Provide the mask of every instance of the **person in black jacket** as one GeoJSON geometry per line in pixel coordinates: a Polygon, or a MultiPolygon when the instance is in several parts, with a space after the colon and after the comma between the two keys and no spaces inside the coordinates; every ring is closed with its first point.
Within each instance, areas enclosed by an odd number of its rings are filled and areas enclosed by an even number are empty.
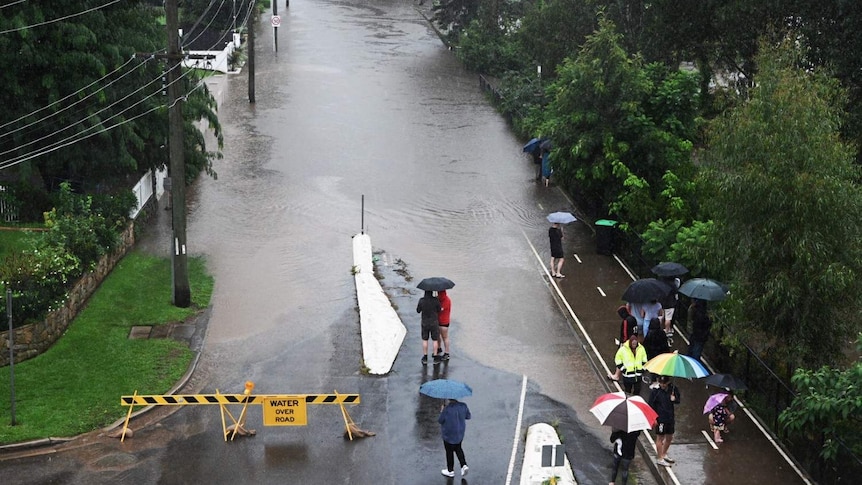
{"type": "Polygon", "coordinates": [[[670,352],[670,348],[667,337],[664,332],[660,332],[661,328],[661,320],[658,318],[653,318],[649,324],[649,332],[643,342],[648,359],[651,359],[661,354],[670,352]]]}
{"type": "MultiPolygon", "coordinates": [[[[643,343],[648,359],[652,359],[661,354],[671,352],[667,335],[661,329],[661,319],[655,318],[649,322],[649,332],[644,339],[643,343]]],[[[656,375],[651,373],[653,383],[650,387],[654,389],[659,386],[656,382],[656,375]]]]}
{"type": "Polygon", "coordinates": [[[666,467],[670,467],[675,461],[666,454],[673,438],[675,421],[674,407],[680,403],[681,396],[678,388],[671,383],[670,377],[662,375],[658,378],[659,388],[653,389],[649,397],[648,403],[658,415],[656,422],[656,452],[658,457],[657,464],[666,467]]]}
{"type": "Polygon", "coordinates": [[[614,485],[617,474],[621,467],[621,473],[622,483],[627,485],[630,464],[634,457],[636,444],[641,431],[639,430],[627,433],[623,430],[615,429],[612,433],[610,438],[613,445],[613,455],[614,461],[609,485],[614,485]]]}
{"type": "Polygon", "coordinates": [[[707,309],[706,300],[693,299],[689,309],[689,319],[692,325],[692,331],[687,355],[695,359],[700,360],[705,345],[710,335],[712,321],[707,309]]]}
{"type": "Polygon", "coordinates": [[[433,341],[433,358],[434,364],[438,364],[442,360],[438,353],[438,341],[440,336],[438,316],[442,310],[441,304],[438,298],[434,296],[432,291],[425,291],[424,296],[419,300],[416,311],[421,314],[421,333],[423,354],[421,360],[423,365],[427,365],[428,341],[429,339],[433,341]]]}
{"type": "Polygon", "coordinates": [[[629,340],[630,335],[638,333],[638,327],[636,318],[629,313],[627,306],[623,305],[618,308],[617,313],[622,318],[619,342],[617,346],[629,340]]]}

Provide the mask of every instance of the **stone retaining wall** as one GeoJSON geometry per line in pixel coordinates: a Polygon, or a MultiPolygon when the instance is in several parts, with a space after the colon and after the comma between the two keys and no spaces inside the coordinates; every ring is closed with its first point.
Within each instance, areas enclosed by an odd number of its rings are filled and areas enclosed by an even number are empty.
{"type": "MultiPolygon", "coordinates": [[[[120,247],[112,254],[103,256],[94,270],[81,277],[69,291],[65,304],[60,308],[48,314],[43,322],[26,325],[20,328],[14,328],[15,362],[17,363],[34,357],[45,351],[57,340],[61,337],[72,321],[86,304],[89,298],[122,258],[134,245],[135,239],[133,221],[123,233],[120,247]]],[[[0,333],[0,366],[5,366],[9,364],[9,341],[8,330],[0,333]]]]}

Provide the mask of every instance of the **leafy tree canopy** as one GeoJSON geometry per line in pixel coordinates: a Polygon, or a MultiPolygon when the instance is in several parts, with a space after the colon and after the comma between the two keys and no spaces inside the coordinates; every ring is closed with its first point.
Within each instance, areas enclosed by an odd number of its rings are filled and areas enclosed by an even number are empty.
{"type": "Polygon", "coordinates": [[[858,168],[853,162],[854,151],[839,138],[843,96],[835,81],[815,71],[805,71],[797,67],[801,57],[788,40],[778,47],[762,44],[758,59],[759,75],[749,101],[715,120],[705,158],[708,167],[702,182],[707,194],[703,201],[716,226],[710,258],[722,274],[734,282],[732,307],[725,321],[735,338],[740,338],[794,367],[830,363],[842,352],[847,335],[857,327],[855,314],[860,302],[860,281],[862,200],[858,168]]]}
{"type": "MultiPolygon", "coordinates": [[[[78,189],[96,191],[119,180],[136,177],[147,169],[164,165],[167,153],[163,146],[168,137],[166,98],[162,95],[164,62],[135,54],[164,51],[166,31],[156,20],[164,12],[135,0],[108,5],[94,0],[60,0],[51,2],[23,2],[0,10],[0,30],[9,31],[0,36],[0,61],[5,67],[0,73],[0,80],[5,88],[0,94],[0,102],[6,107],[0,115],[0,161],[0,168],[7,179],[10,167],[31,183],[55,189],[62,180],[71,180],[78,189]],[[91,9],[91,11],[59,21],[53,21],[91,9]]],[[[215,103],[204,86],[195,89],[199,81],[190,73],[183,77],[184,89],[194,100],[195,108],[183,107],[187,114],[208,119],[220,138],[220,130],[213,110],[215,103]]],[[[196,173],[209,168],[209,158],[199,143],[187,142],[190,171],[196,173]]],[[[203,138],[190,122],[185,129],[190,140],[203,138]]]]}
{"type": "Polygon", "coordinates": [[[619,216],[626,225],[640,231],[658,216],[689,212],[684,201],[692,174],[690,156],[696,125],[696,76],[656,64],[645,65],[639,57],[629,55],[621,45],[613,23],[603,16],[598,30],[589,37],[576,58],[565,61],[558,71],[558,77],[547,89],[548,104],[540,114],[541,124],[537,132],[551,138],[557,147],[551,156],[556,178],[565,184],[575,184],[587,197],[603,201],[606,208],[619,216]]]}

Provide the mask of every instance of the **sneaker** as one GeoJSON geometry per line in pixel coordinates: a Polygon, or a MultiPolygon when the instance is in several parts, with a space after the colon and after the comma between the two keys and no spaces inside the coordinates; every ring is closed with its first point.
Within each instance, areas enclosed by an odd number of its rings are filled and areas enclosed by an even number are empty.
{"type": "Polygon", "coordinates": [[[422,366],[423,365],[427,365],[428,362],[427,355],[423,355],[421,359],[422,366]]]}
{"type": "Polygon", "coordinates": [[[451,471],[447,469],[442,469],[441,472],[441,474],[447,477],[454,477],[455,474],[454,471],[451,471]]]}
{"type": "Polygon", "coordinates": [[[444,353],[441,358],[441,360],[446,361],[447,361],[451,358],[450,357],[449,353],[444,353]]]}
{"type": "Polygon", "coordinates": [[[435,365],[440,363],[441,361],[442,360],[440,355],[439,354],[433,356],[433,362],[435,365]]]}
{"type": "Polygon", "coordinates": [[[665,456],[664,460],[672,464],[676,462],[675,460],[668,456],[665,456]]]}
{"type": "Polygon", "coordinates": [[[438,348],[438,354],[443,354],[444,352],[445,351],[441,348],[438,348]]]}
{"type": "Polygon", "coordinates": [[[670,467],[672,466],[671,463],[670,463],[664,459],[658,459],[656,463],[661,466],[670,467]]]}
{"type": "Polygon", "coordinates": [[[461,476],[463,477],[467,475],[469,470],[469,468],[466,464],[461,467],[461,476]]]}

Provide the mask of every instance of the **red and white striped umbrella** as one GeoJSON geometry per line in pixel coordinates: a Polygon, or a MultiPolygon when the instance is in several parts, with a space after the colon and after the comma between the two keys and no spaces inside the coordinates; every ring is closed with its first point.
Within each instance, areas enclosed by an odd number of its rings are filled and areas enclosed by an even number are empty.
{"type": "Polygon", "coordinates": [[[598,419],[601,424],[630,432],[638,430],[644,430],[652,428],[657,418],[657,413],[639,396],[628,395],[623,392],[615,392],[602,395],[597,398],[590,410],[598,419]]]}

